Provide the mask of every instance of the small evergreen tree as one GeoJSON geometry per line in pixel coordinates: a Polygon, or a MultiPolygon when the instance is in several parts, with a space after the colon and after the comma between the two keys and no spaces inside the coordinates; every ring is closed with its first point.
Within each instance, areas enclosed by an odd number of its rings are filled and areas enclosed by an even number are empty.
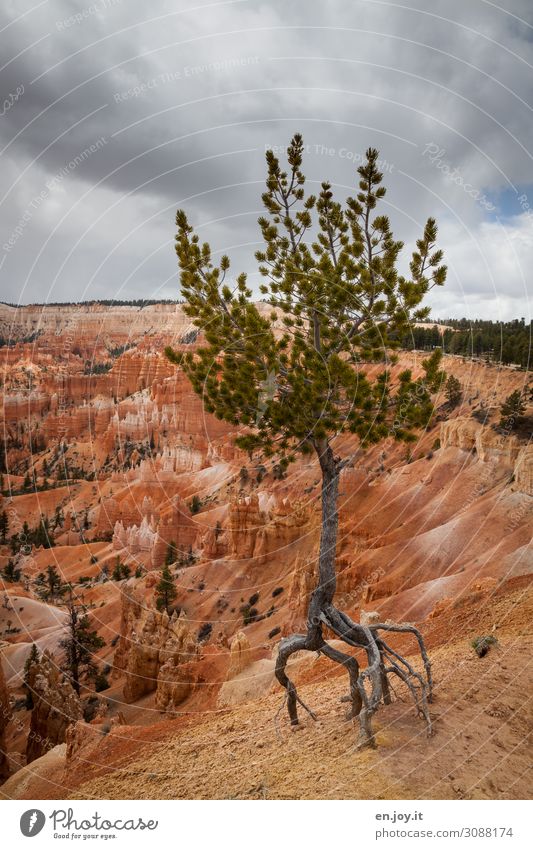
{"type": "Polygon", "coordinates": [[[440,389],[446,378],[446,373],[440,369],[443,353],[441,348],[436,348],[429,358],[422,361],[422,365],[426,373],[426,384],[431,391],[438,392],[440,389]]]}
{"type": "Polygon", "coordinates": [[[22,572],[20,568],[16,567],[14,561],[10,558],[7,563],[3,570],[2,575],[5,580],[11,583],[15,583],[19,582],[21,578],[22,572]]]}
{"type": "Polygon", "coordinates": [[[202,504],[201,500],[199,496],[195,494],[192,498],[190,505],[190,510],[193,515],[199,512],[201,508],[202,504]]]}
{"type": "Polygon", "coordinates": [[[454,375],[449,375],[445,384],[445,394],[449,405],[452,409],[458,406],[462,399],[462,386],[459,380],[454,375]]]}
{"type": "Polygon", "coordinates": [[[122,571],[120,559],[117,555],[115,566],[112,573],[112,580],[118,581],[122,579],[122,571]]]}
{"type": "Polygon", "coordinates": [[[76,692],[80,695],[80,680],[83,675],[94,677],[96,670],[94,658],[97,651],[104,646],[105,642],[92,627],[84,605],[76,604],[71,593],[67,605],[67,635],[59,642],[65,653],[65,662],[68,676],[76,692]]]}
{"type": "Polygon", "coordinates": [[[34,542],[37,547],[50,548],[55,546],[55,544],[49,525],[48,517],[41,515],[39,524],[33,535],[34,542]]]}
{"type": "Polygon", "coordinates": [[[63,511],[58,504],[55,509],[54,520],[54,531],[59,527],[63,527],[64,519],[63,511]]]}
{"type": "Polygon", "coordinates": [[[158,610],[166,610],[169,615],[171,611],[170,609],[172,602],[177,598],[177,592],[172,575],[170,571],[169,566],[165,564],[161,572],[161,577],[155,588],[156,602],[156,606],[158,610]]]}
{"type": "Polygon", "coordinates": [[[521,391],[516,390],[508,396],[500,408],[501,418],[499,423],[499,427],[507,431],[511,431],[517,428],[520,419],[524,413],[526,408],[521,391]]]}
{"type": "Polygon", "coordinates": [[[121,563],[120,559],[117,555],[115,566],[112,575],[112,580],[119,581],[127,578],[131,575],[131,570],[129,566],[121,563]]]}
{"type": "Polygon", "coordinates": [[[106,674],[102,671],[97,671],[94,677],[94,684],[96,692],[101,692],[109,688],[110,686],[109,680],[106,674]]]}
{"type": "Polygon", "coordinates": [[[64,592],[64,585],[61,577],[58,571],[53,565],[49,565],[46,570],[46,574],[45,578],[49,596],[53,598],[61,596],[64,592]]]}
{"type": "Polygon", "coordinates": [[[177,553],[176,544],[173,540],[168,544],[164,562],[166,566],[172,565],[175,561],[177,557],[177,553]]]}
{"type": "Polygon", "coordinates": [[[23,684],[26,694],[26,701],[25,705],[27,710],[32,710],[34,705],[33,700],[33,694],[28,683],[31,666],[39,662],[40,660],[40,655],[36,644],[32,642],[32,646],[24,665],[23,684]]]}
{"type": "Polygon", "coordinates": [[[9,530],[9,519],[6,510],[3,510],[0,516],[0,535],[2,543],[5,543],[6,541],[9,530]]]}

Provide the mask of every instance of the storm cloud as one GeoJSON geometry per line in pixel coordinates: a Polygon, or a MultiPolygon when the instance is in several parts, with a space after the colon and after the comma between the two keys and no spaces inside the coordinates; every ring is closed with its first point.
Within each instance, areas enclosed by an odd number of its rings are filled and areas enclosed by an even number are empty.
{"type": "Polygon", "coordinates": [[[450,272],[447,286],[433,295],[434,316],[530,317],[528,300],[533,262],[533,185],[532,152],[533,10],[528,0],[510,0],[504,9],[487,0],[408,0],[337,0],[186,2],[139,4],[118,0],[32,2],[4,2],[1,27],[2,103],[0,107],[0,141],[2,152],[0,269],[3,300],[20,303],[118,297],[176,297],[179,293],[173,242],[175,209],[182,206],[216,252],[230,253],[233,271],[245,270],[257,282],[253,254],[258,246],[265,149],[285,146],[294,132],[302,132],[306,146],[305,169],[311,191],[328,178],[341,198],[353,192],[365,148],[378,146],[388,189],[386,204],[396,234],[409,245],[417,238],[427,215],[436,215],[450,272]]]}

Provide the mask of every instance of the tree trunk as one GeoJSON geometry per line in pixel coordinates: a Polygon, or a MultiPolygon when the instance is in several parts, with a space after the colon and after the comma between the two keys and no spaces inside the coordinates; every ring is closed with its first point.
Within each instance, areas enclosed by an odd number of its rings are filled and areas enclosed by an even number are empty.
{"type": "Polygon", "coordinates": [[[427,703],[431,701],[432,687],[431,668],[422,636],[418,630],[410,625],[377,624],[369,627],[355,623],[347,615],[334,607],[333,601],[336,589],[336,550],[338,531],[338,500],[339,478],[342,465],[335,457],[328,439],[314,441],[322,474],[321,508],[322,514],[317,586],[312,593],[308,609],[306,634],[297,634],[283,639],[280,643],[275,671],[279,683],[285,688],[289,716],[292,725],[298,725],[297,703],[301,704],[315,720],[315,714],[300,698],[294,685],[287,675],[286,666],[291,655],[302,650],[315,651],[344,666],[349,675],[350,693],[342,699],[351,703],[349,718],[358,717],[360,729],[358,746],[375,746],[371,720],[381,701],[390,705],[391,697],[388,675],[394,674],[401,679],[411,693],[418,714],[426,720],[429,735],[432,731],[427,703]],[[385,643],[378,631],[382,630],[403,633],[411,633],[417,638],[425,670],[425,676],[416,671],[407,660],[385,643]],[[336,636],[350,647],[364,650],[369,663],[365,670],[360,671],[358,662],[353,655],[342,652],[325,642],[322,632],[324,623],[336,636]],[[371,693],[366,692],[365,681],[370,685],[371,693]]]}
{"type": "Polygon", "coordinates": [[[339,474],[331,446],[325,441],[316,444],[317,452],[322,473],[321,507],[322,514],[318,567],[318,584],[312,595],[308,610],[308,625],[311,630],[316,629],[319,624],[321,615],[326,605],[332,603],[336,588],[336,549],[338,529],[338,492],[339,474]]]}

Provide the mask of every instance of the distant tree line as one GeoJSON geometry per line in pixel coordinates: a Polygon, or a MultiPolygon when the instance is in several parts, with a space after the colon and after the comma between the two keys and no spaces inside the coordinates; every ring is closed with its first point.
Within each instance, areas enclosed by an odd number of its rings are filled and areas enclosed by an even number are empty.
{"type": "Polygon", "coordinates": [[[99,299],[70,302],[52,302],[40,303],[18,304],[4,301],[0,301],[0,303],[13,308],[20,308],[24,306],[58,307],[69,306],[93,306],[97,305],[108,306],[133,306],[141,308],[148,306],[162,304],[174,304],[178,302],[175,298],[169,299],[147,299],[142,298],[138,299],[99,299]]]}
{"type": "Polygon", "coordinates": [[[401,347],[410,350],[431,350],[436,347],[442,347],[445,353],[461,355],[467,357],[478,357],[493,362],[499,362],[505,364],[515,364],[527,370],[531,368],[533,331],[533,322],[526,324],[524,317],[507,322],[497,322],[489,320],[469,320],[464,318],[439,320],[439,324],[448,326],[454,329],[446,329],[442,334],[437,324],[431,327],[414,327],[402,338],[401,347]]]}

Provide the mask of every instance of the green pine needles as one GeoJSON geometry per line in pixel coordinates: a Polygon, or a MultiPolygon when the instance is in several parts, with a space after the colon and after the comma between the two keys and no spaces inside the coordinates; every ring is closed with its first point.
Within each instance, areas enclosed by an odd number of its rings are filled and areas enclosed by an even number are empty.
{"type": "Polygon", "coordinates": [[[325,439],[346,430],[359,435],[363,446],[392,435],[398,439],[410,439],[410,428],[424,423],[420,408],[429,406],[422,382],[412,381],[410,372],[403,373],[398,397],[392,397],[388,369],[372,382],[359,366],[385,358],[414,321],[426,318],[429,310],[420,305],[431,287],[444,284],[447,268],[441,264],[442,251],[436,249],[436,221],[429,219],[412,255],[409,279],[399,274],[396,265],[403,244],[394,239],[388,217],[376,211],[386,192],[377,166],[378,150],[368,149],[366,163],[359,168],[359,193],[342,205],[334,200],[329,182],[322,183],[319,196],[305,194],[302,166],[303,137],[295,135],[287,150],[288,170],[284,170],[272,152],[267,152],[267,183],[262,198],[267,214],[258,220],[265,245],[256,255],[262,277],[261,295],[272,310],[256,303],[244,273],[229,282],[230,259],[225,256],[215,263],[208,243],[201,244],[183,210],[178,211],[176,244],[184,309],[204,335],[206,344],[193,354],[182,356],[167,347],[166,356],[183,367],[208,411],[231,423],[251,428],[237,442],[248,451],[260,449],[265,456],[279,455],[286,464],[298,451],[309,452],[325,439]]]}

